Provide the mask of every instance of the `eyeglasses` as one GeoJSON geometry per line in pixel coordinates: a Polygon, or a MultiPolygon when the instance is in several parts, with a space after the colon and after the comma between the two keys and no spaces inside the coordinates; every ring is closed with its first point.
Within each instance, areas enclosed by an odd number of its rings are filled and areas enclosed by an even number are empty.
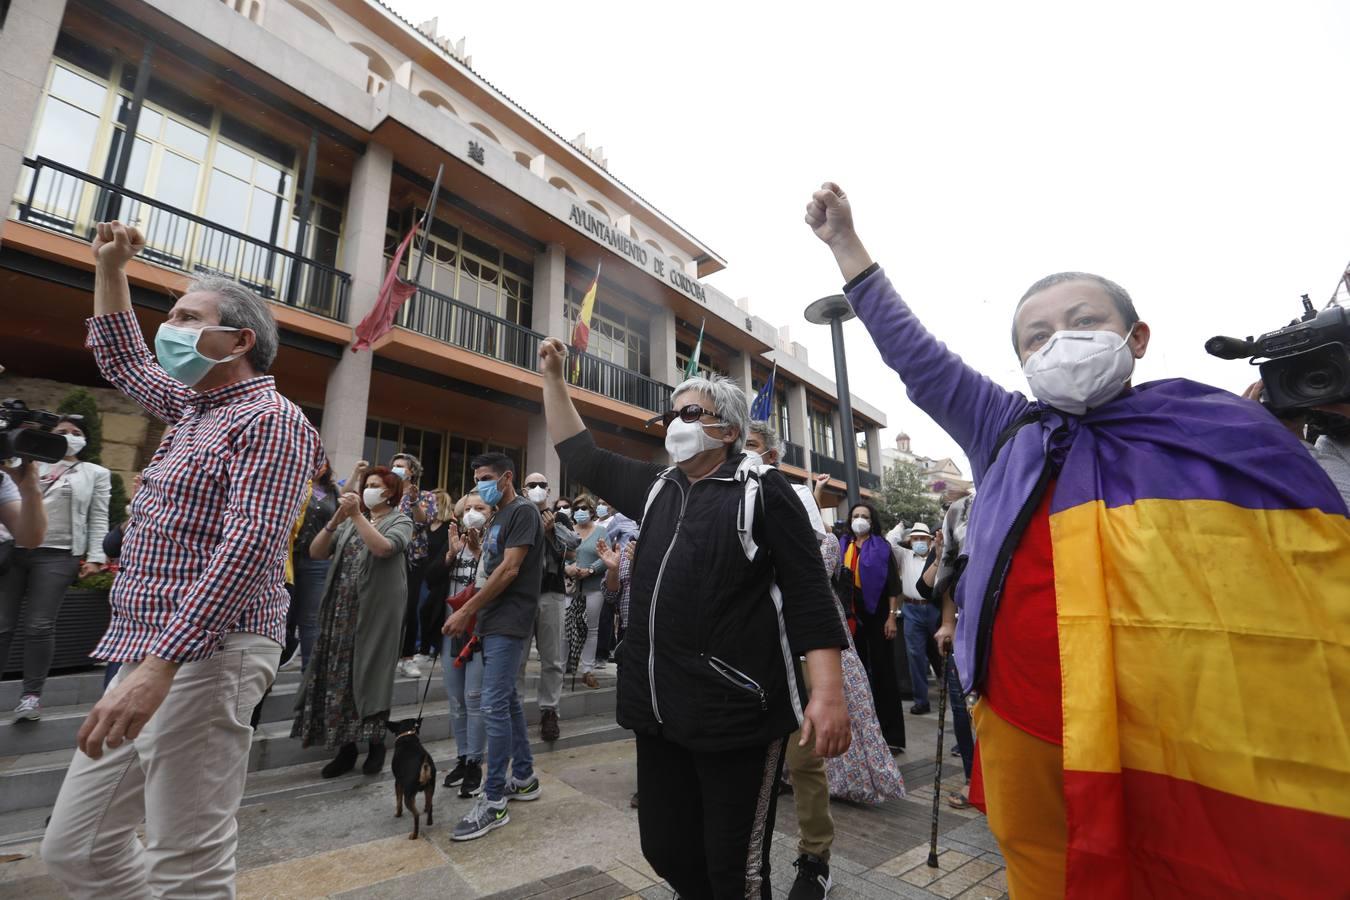
{"type": "MultiPolygon", "coordinates": [[[[668,428],[677,417],[686,423],[698,423],[703,415],[717,417],[717,412],[706,409],[696,404],[687,404],[677,410],[673,409],[650,419],[645,423],[646,427],[659,423],[668,428]]],[[[720,421],[712,424],[726,424],[720,421]]]]}
{"type": "Polygon", "coordinates": [[[548,489],[549,485],[547,481],[535,481],[533,482],[526,482],[526,488],[539,488],[548,489]]]}

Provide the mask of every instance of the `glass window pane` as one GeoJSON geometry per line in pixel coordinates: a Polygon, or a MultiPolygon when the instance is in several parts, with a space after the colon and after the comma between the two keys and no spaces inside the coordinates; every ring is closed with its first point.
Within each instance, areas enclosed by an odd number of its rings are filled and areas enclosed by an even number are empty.
{"type": "Polygon", "coordinates": [[[252,180],[254,159],[242,152],[222,143],[217,143],[213,163],[214,167],[246,181],[252,180]]]}
{"type": "MultiPolygon", "coordinates": [[[[445,482],[442,470],[442,434],[435,432],[425,432],[422,441],[423,486],[429,489],[444,486],[445,482]]],[[[459,493],[451,488],[452,499],[458,499],[459,493]]]]}
{"type": "Polygon", "coordinates": [[[204,158],[208,143],[208,136],[173,119],[168,119],[165,124],[163,139],[166,144],[187,154],[199,160],[204,158]]]}
{"type": "Polygon", "coordinates": [[[125,187],[135,192],[144,193],[152,144],[143,138],[137,138],[134,144],[126,178],[125,187]]]}
{"type": "Polygon", "coordinates": [[[97,114],[101,114],[108,90],[107,86],[61,66],[55,66],[51,86],[51,94],[67,100],[79,107],[97,114]]]}
{"type": "Polygon", "coordinates": [[[266,241],[271,241],[274,220],[280,210],[281,216],[277,220],[277,227],[280,228],[285,219],[285,201],[270,192],[257,188],[253,188],[253,200],[249,213],[246,233],[253,237],[266,241]]]}
{"type": "MultiPolygon", "coordinates": [[[[247,224],[247,211],[248,189],[245,183],[219,170],[214,170],[211,174],[210,183],[204,216],[216,224],[235,230],[244,231],[247,224]]],[[[167,159],[172,154],[165,154],[167,159]]]]}
{"type": "Polygon", "coordinates": [[[33,153],[82,170],[89,166],[99,122],[98,117],[57,99],[49,97],[46,102],[40,129],[35,139],[33,153]]]}

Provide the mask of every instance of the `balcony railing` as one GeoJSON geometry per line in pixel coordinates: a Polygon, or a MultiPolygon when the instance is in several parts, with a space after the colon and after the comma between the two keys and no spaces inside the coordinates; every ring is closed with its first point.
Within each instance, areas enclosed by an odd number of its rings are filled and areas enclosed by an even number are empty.
{"type": "Polygon", "coordinates": [[[783,447],[782,462],[787,465],[791,465],[802,469],[806,469],[804,448],[800,445],[785,441],[783,447]]]}
{"type": "MultiPolygon", "coordinates": [[[[819,473],[823,472],[841,481],[847,481],[848,470],[843,462],[832,457],[827,456],[811,450],[812,471],[819,473]]],[[[881,477],[867,470],[859,468],[857,474],[860,487],[874,491],[881,490],[881,477]]]]}
{"type": "MultiPolygon", "coordinates": [[[[539,347],[545,336],[537,332],[420,285],[401,310],[397,320],[399,325],[442,341],[523,369],[536,371],[539,347]]],[[[590,354],[581,354],[580,371],[573,384],[630,405],[662,413],[668,408],[672,387],[590,354]]],[[[569,358],[569,378],[572,363],[569,358]]]]}
{"type": "Polygon", "coordinates": [[[206,219],[51,160],[41,157],[23,161],[29,171],[27,191],[17,208],[16,220],[86,240],[93,236],[94,223],[113,216],[136,224],[147,240],[139,259],[192,275],[218,274],[240,282],[267,299],[344,322],[351,289],[351,275],[335,268],[210,221],[206,219]]]}

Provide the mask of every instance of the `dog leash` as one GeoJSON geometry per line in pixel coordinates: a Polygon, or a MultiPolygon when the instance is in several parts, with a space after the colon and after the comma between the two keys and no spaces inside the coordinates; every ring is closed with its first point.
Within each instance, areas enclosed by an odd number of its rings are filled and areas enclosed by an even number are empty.
{"type": "Polygon", "coordinates": [[[418,715],[415,720],[417,731],[420,732],[425,704],[431,682],[433,677],[436,664],[440,651],[439,647],[433,645],[431,662],[419,709],[418,715]]]}

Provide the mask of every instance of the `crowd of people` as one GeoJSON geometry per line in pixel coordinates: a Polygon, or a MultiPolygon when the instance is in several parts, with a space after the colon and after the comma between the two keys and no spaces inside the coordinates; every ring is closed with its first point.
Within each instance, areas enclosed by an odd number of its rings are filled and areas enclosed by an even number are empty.
{"type": "MultiPolygon", "coordinates": [[[[1315,760],[1259,723],[1235,738],[1213,718],[1160,702],[1203,671],[1246,703],[1255,695],[1233,667],[1263,665],[1268,651],[1241,643],[1250,587],[1177,567],[1175,550],[1223,532],[1225,557],[1245,558],[1240,576],[1301,605],[1279,639],[1345,645],[1344,620],[1329,635],[1310,632],[1328,598],[1350,592],[1350,535],[1344,500],[1314,456],[1257,403],[1187,381],[1131,383],[1150,333],[1122,288],[1094,274],[1063,273],[1034,284],[1013,311],[1013,341],[1036,400],[1005,390],[973,370],[925,331],[858,240],[846,195],[830,183],[812,196],[805,219],[836,257],[852,306],[915,402],[960,443],[973,464],[977,492],[948,498],[942,521],[885,528],[877,508],[859,502],[831,529],[816,485],[792,484],[779,469],[783,441],[767,422],[751,421],[745,390],[724,376],[692,377],[676,387],[662,420],[669,465],[633,459],[600,447],[576,409],[564,374],[568,349],[555,338],[540,346],[545,424],[575,493],[495,452],[472,459],[473,487],[461,497],[426,488],[421,461],[404,451],[336,482],[317,433],[268,376],[278,336],[268,305],[243,286],[209,276],[178,299],[149,349],[132,310],[125,268],[144,243],[133,227],[101,222],[94,240],[95,297],[88,342],[104,378],[171,426],[140,480],[116,548],[112,623],[95,653],[116,674],[84,723],[42,847],[49,869],[75,896],[230,893],[253,714],[282,667],[302,669],[291,736],[335,753],[323,777],[351,772],[380,773],[396,678],[443,675],[456,754],[443,783],[473,801],[451,838],[470,842],[510,823],[509,804],[540,798],[520,687],[532,644],[539,660],[540,737],[557,741],[565,675],[595,690],[598,673],[617,663],[617,721],[636,734],[638,822],[644,856],[681,898],[770,896],[769,853],[781,785],[793,789],[800,835],[792,900],[824,897],[830,889],[831,797],[876,804],[905,793],[895,756],[906,747],[903,683],[911,690],[910,716],[931,713],[930,672],[948,696],[967,785],[946,802],[984,809],[1006,861],[1012,897],[1174,895],[1186,873],[1204,873],[1236,894],[1293,896],[1289,886],[1345,878],[1315,850],[1345,839],[1350,815],[1315,792],[1350,762],[1324,745],[1315,760]],[[1292,851],[1308,875],[1253,855],[1215,869],[1207,851],[1260,837],[1289,848],[1292,834],[1309,845],[1292,851]],[[1265,761],[1265,787],[1198,769],[1211,750],[1265,761]],[[1158,850],[1175,827],[1205,830],[1198,850],[1158,850]],[[1203,816],[1219,794],[1238,797],[1221,819],[1203,816]],[[1161,798],[1176,826],[1157,827],[1161,798]],[[1191,747],[1189,768],[1168,761],[1191,747]],[[1164,654],[1148,635],[1169,634],[1164,654]]],[[[78,416],[57,425],[69,452],[60,463],[5,468],[1,489],[0,660],[7,654],[21,603],[28,609],[20,718],[38,718],[57,605],[69,582],[106,564],[108,471],[79,459],[85,436],[78,416]]],[[[1285,657],[1306,692],[1328,701],[1338,670],[1285,657]]]]}

